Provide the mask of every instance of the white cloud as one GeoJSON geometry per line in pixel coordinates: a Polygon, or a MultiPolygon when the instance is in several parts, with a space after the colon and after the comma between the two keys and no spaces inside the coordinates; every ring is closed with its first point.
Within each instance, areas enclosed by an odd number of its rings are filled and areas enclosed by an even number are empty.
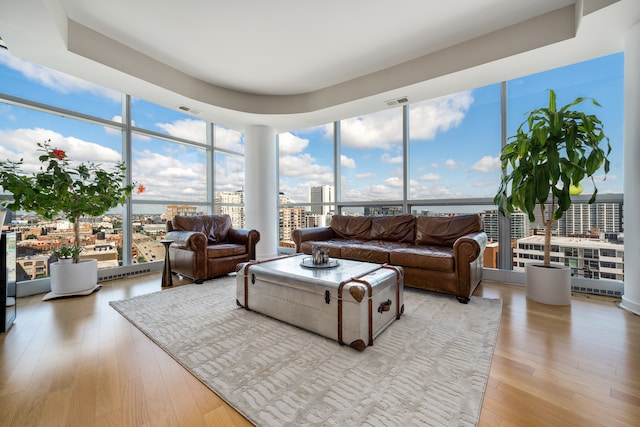
{"type": "Polygon", "coordinates": [[[43,66],[23,60],[12,55],[6,49],[0,49],[0,63],[21,73],[27,79],[60,93],[66,94],[73,93],[89,93],[112,100],[116,102],[121,102],[121,93],[112,90],[80,79],[43,66]]]}
{"type": "MultiPolygon", "coordinates": [[[[216,191],[236,191],[244,187],[245,171],[245,165],[243,159],[233,156],[216,156],[216,164],[215,166],[217,171],[215,184],[216,188],[216,191]]],[[[202,188],[206,191],[206,187],[202,188]]]]}
{"type": "MultiPolygon", "coordinates": [[[[159,153],[147,149],[134,152],[134,160],[132,169],[134,173],[133,180],[138,183],[143,184],[146,188],[145,192],[137,197],[141,199],[165,199],[170,195],[186,199],[194,198],[201,199],[206,195],[206,180],[202,179],[206,172],[204,162],[198,163],[181,161],[178,152],[159,153]]],[[[232,180],[238,176],[230,174],[223,176],[222,180],[232,180]]],[[[216,186],[224,186],[224,182],[217,182],[216,186]]],[[[239,188],[236,182],[235,191],[239,188]]]]}
{"type": "MultiPolygon", "coordinates": [[[[109,127],[105,126],[104,128],[106,134],[116,136],[121,136],[121,129],[109,127]]],[[[132,136],[133,139],[144,141],[149,141],[152,139],[148,136],[137,133],[134,133],[132,136]]],[[[117,115],[112,117],[112,121],[119,123],[123,123],[123,119],[122,116],[117,115]]],[[[132,125],[135,126],[135,122],[136,121],[132,120],[132,125]]]]}
{"type": "Polygon", "coordinates": [[[226,128],[219,126],[215,126],[214,131],[214,143],[216,147],[238,152],[243,152],[244,150],[242,137],[242,133],[239,131],[226,128]]]}
{"type": "Polygon", "coordinates": [[[178,137],[202,143],[206,143],[206,122],[195,119],[182,119],[167,123],[156,123],[155,125],[166,132],[171,136],[178,137]]]}
{"type": "Polygon", "coordinates": [[[439,166],[440,165],[436,162],[434,162],[430,164],[430,167],[433,168],[438,168],[439,166]]]}
{"type": "Polygon", "coordinates": [[[484,180],[473,181],[472,186],[478,188],[488,187],[492,187],[496,189],[496,191],[497,191],[499,184],[499,179],[495,178],[494,179],[490,179],[484,180]]]}
{"type": "Polygon", "coordinates": [[[392,187],[398,188],[402,188],[403,186],[403,179],[398,177],[390,177],[385,180],[385,184],[392,187]]]}
{"type": "Polygon", "coordinates": [[[280,175],[284,177],[311,177],[324,183],[331,182],[333,175],[332,169],[328,166],[320,165],[316,163],[316,159],[307,153],[304,153],[296,156],[292,155],[281,156],[279,162],[279,167],[280,175]]]}
{"type": "Polygon", "coordinates": [[[486,173],[495,171],[501,169],[501,165],[500,158],[487,155],[483,157],[472,166],[471,169],[473,171],[486,173]]]}
{"type": "Polygon", "coordinates": [[[356,173],[355,176],[358,179],[370,179],[376,177],[376,174],[372,172],[367,172],[369,173],[356,173]]]}
{"type": "Polygon", "coordinates": [[[442,179],[442,178],[439,174],[433,173],[426,173],[428,174],[421,175],[420,178],[421,181],[438,181],[442,179]]]}
{"type": "Polygon", "coordinates": [[[452,170],[456,169],[457,165],[454,159],[449,159],[445,161],[445,165],[448,169],[452,170]]]}
{"type": "Polygon", "coordinates": [[[375,184],[362,189],[343,189],[343,196],[347,199],[352,201],[369,200],[393,200],[401,197],[398,190],[391,186],[380,184],[375,184]]]}
{"type": "MultiPolygon", "coordinates": [[[[206,194],[206,180],[201,178],[206,175],[204,162],[181,161],[179,151],[164,153],[153,152],[148,150],[134,152],[133,181],[145,185],[146,191],[138,197],[142,199],[165,199],[170,195],[175,195],[178,188],[180,197],[187,199],[193,197],[202,200],[206,194]]],[[[102,145],[73,137],[68,137],[47,129],[38,128],[30,129],[21,128],[6,131],[0,130],[0,158],[18,161],[23,158],[23,171],[28,174],[36,172],[41,166],[38,158],[41,153],[36,145],[50,139],[51,148],[64,150],[70,162],[92,162],[101,165],[104,169],[109,169],[122,159],[118,151],[102,145]]],[[[239,188],[238,183],[244,182],[244,165],[240,161],[238,166],[234,169],[225,165],[225,171],[216,182],[217,186],[224,186],[227,181],[232,184],[235,191],[239,188]]]]}
{"type": "Polygon", "coordinates": [[[389,149],[395,144],[402,143],[402,114],[400,109],[393,109],[341,121],[341,141],[344,146],[363,149],[379,148],[380,149],[389,149]]]}
{"type": "Polygon", "coordinates": [[[306,149],[309,144],[309,140],[307,139],[301,138],[289,132],[279,134],[278,142],[279,140],[279,150],[280,156],[283,156],[297,154],[302,152],[306,149]]]}
{"type": "Polygon", "coordinates": [[[38,157],[43,153],[38,150],[37,144],[50,140],[50,148],[55,149],[60,149],[65,151],[70,162],[91,162],[103,165],[107,168],[121,160],[121,154],[107,147],[73,137],[66,137],[54,131],[41,128],[20,128],[0,132],[0,139],[2,143],[0,150],[0,158],[17,161],[23,158],[25,173],[37,170],[41,166],[38,157]]]}
{"type": "Polygon", "coordinates": [[[355,160],[344,155],[341,155],[341,166],[347,168],[354,169],[356,168],[356,164],[355,160]]]}
{"type": "Polygon", "coordinates": [[[457,196],[449,187],[442,185],[431,185],[429,186],[417,186],[412,188],[412,197],[417,199],[440,198],[451,198],[457,196]]]}
{"type": "Polygon", "coordinates": [[[471,90],[414,104],[410,107],[410,116],[411,136],[412,140],[433,140],[439,131],[446,131],[453,127],[458,126],[463,120],[467,112],[474,101],[471,90]]]}
{"type": "Polygon", "coordinates": [[[402,164],[403,162],[403,156],[391,157],[389,154],[385,153],[381,156],[381,160],[383,163],[396,164],[402,164]]]}

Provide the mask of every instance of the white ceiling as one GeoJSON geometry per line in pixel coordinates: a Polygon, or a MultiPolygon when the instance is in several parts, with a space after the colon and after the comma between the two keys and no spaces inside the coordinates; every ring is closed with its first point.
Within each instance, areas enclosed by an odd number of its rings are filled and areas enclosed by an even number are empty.
{"type": "Polygon", "coordinates": [[[279,131],[297,129],[388,108],[385,101],[404,96],[415,102],[623,50],[625,30],[640,20],[640,1],[636,0],[443,0],[325,0],[317,3],[300,0],[245,0],[223,1],[201,0],[0,0],[0,34],[13,54],[84,79],[173,108],[183,105],[198,111],[195,116],[238,129],[254,124],[272,126],[279,131]]]}

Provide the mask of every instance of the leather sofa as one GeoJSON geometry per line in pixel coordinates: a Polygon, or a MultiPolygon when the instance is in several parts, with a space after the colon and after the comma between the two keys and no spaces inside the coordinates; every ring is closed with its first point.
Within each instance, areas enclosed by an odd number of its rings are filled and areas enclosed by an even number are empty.
{"type": "Polygon", "coordinates": [[[483,229],[480,215],[464,215],[440,217],[406,215],[371,217],[334,215],[329,227],[294,229],[293,236],[297,252],[311,254],[314,244],[324,249],[328,249],[330,257],[394,265],[403,267],[405,275],[405,286],[446,293],[456,296],[460,302],[467,303],[482,278],[483,255],[487,242],[487,236],[483,229]]]}
{"type": "Polygon", "coordinates": [[[196,283],[201,283],[205,280],[237,271],[235,266],[240,263],[255,259],[255,247],[261,237],[257,230],[239,229],[233,229],[230,216],[226,215],[178,216],[167,222],[167,233],[165,238],[173,241],[169,247],[169,258],[172,272],[191,278],[196,283]]]}

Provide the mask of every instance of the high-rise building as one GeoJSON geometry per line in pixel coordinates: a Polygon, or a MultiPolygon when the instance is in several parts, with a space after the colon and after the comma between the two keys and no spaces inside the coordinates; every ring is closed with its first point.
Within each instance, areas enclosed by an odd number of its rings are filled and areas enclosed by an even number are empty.
{"type": "Polygon", "coordinates": [[[398,206],[364,206],[364,216],[373,216],[394,215],[398,215],[402,214],[402,207],[398,206]]]}
{"type": "MultiPolygon", "coordinates": [[[[622,203],[596,203],[592,204],[584,203],[573,203],[562,218],[556,224],[555,234],[562,236],[568,236],[589,235],[595,230],[606,233],[618,233],[623,231],[623,214],[622,203]]],[[[547,209],[550,209],[550,205],[547,205],[547,209]]]]}
{"type": "Polygon", "coordinates": [[[185,216],[191,216],[196,215],[196,207],[188,205],[167,205],[166,210],[166,220],[168,221],[173,219],[176,215],[185,216]]]}
{"type": "Polygon", "coordinates": [[[323,215],[330,215],[334,213],[334,205],[328,205],[335,203],[335,187],[331,185],[322,185],[320,186],[314,186],[309,188],[309,201],[311,204],[309,207],[309,211],[323,215]]]}
{"type": "Polygon", "coordinates": [[[595,206],[595,226],[601,231],[607,233],[618,233],[623,231],[623,212],[622,203],[597,203],[595,206]]]}
{"type": "MultiPolygon", "coordinates": [[[[530,234],[530,224],[527,215],[521,212],[515,212],[510,215],[511,241],[526,237],[530,234]]],[[[488,237],[489,241],[498,241],[499,228],[499,220],[500,216],[498,210],[484,210],[481,214],[483,221],[484,230],[488,237]]]]}
{"type": "MultiPolygon", "coordinates": [[[[571,267],[572,276],[596,279],[606,279],[620,281],[624,281],[624,245],[619,243],[613,243],[595,239],[587,239],[568,237],[554,237],[551,242],[551,264],[571,267]]],[[[541,263],[544,258],[544,236],[535,235],[518,240],[513,250],[514,263],[512,268],[517,271],[524,271],[525,264],[532,263],[541,263]]]]}
{"type": "Polygon", "coordinates": [[[215,214],[228,214],[235,229],[236,228],[245,228],[245,222],[244,195],[244,190],[237,190],[239,191],[221,192],[216,193],[214,202],[215,206],[215,214]]]}
{"type": "MultiPolygon", "coordinates": [[[[303,228],[307,227],[307,216],[304,207],[286,207],[284,206],[279,209],[280,234],[279,238],[281,243],[293,242],[292,231],[298,228],[303,228]]],[[[290,245],[282,245],[286,247],[290,245]]]]}
{"type": "Polygon", "coordinates": [[[558,234],[561,236],[572,236],[589,234],[594,227],[594,223],[592,221],[592,205],[580,203],[573,203],[558,222],[558,234]]]}

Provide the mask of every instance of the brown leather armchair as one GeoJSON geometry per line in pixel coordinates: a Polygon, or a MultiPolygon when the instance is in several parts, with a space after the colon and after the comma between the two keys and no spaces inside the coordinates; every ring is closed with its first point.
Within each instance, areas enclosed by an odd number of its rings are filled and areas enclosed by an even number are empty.
{"type": "Polygon", "coordinates": [[[261,236],[257,230],[239,229],[233,229],[230,216],[226,215],[178,216],[167,222],[167,230],[166,239],[173,240],[169,248],[169,256],[172,272],[191,278],[197,283],[201,283],[205,280],[230,273],[236,271],[236,264],[255,259],[255,247],[261,236]]]}

